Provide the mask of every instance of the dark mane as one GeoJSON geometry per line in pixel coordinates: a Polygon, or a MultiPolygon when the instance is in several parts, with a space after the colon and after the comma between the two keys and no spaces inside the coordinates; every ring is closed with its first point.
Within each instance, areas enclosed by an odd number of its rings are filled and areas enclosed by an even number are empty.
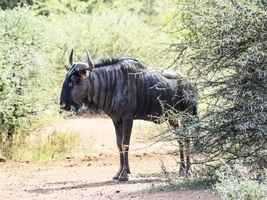
{"type": "Polygon", "coordinates": [[[118,64],[123,61],[130,61],[135,62],[138,67],[138,68],[142,69],[146,69],[145,68],[138,60],[132,58],[126,57],[121,57],[117,58],[107,58],[101,59],[95,64],[95,68],[99,68],[104,67],[111,65],[118,64]]]}
{"type": "Polygon", "coordinates": [[[106,66],[116,64],[121,60],[118,58],[104,58],[100,59],[95,65],[95,68],[105,67],[106,66]]]}

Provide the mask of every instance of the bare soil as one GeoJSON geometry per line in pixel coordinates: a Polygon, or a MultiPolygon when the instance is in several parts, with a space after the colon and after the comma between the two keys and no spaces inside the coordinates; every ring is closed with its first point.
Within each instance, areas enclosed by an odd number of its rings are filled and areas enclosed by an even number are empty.
{"type": "Polygon", "coordinates": [[[77,151],[63,160],[46,161],[27,161],[23,162],[9,161],[0,163],[0,200],[8,200],[25,199],[34,200],[38,199],[47,200],[57,199],[64,200],[81,200],[85,199],[102,200],[132,199],[137,200],[145,199],[158,200],[220,200],[215,194],[206,189],[190,189],[185,187],[173,186],[169,185],[169,181],[168,177],[162,175],[162,166],[166,171],[175,172],[177,169],[177,162],[175,157],[167,153],[175,149],[171,143],[158,143],[152,146],[148,143],[143,143],[135,136],[132,141],[130,159],[130,164],[132,173],[128,182],[122,183],[110,180],[118,168],[118,162],[117,151],[115,143],[115,136],[111,121],[107,119],[74,119],[64,120],[43,129],[43,134],[47,134],[52,131],[57,130],[66,130],[74,132],[80,135],[81,143],[77,151]]]}

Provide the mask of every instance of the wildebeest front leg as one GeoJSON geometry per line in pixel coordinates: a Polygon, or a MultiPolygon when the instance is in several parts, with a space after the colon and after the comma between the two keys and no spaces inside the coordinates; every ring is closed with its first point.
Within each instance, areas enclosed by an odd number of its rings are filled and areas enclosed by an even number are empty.
{"type": "Polygon", "coordinates": [[[114,128],[115,126],[116,138],[117,145],[119,152],[120,162],[120,166],[118,171],[114,177],[113,176],[113,180],[118,180],[120,175],[123,168],[124,159],[123,157],[122,144],[121,146],[122,142],[122,136],[123,138],[122,131],[122,121],[121,119],[116,121],[113,120],[114,128]]]}
{"type": "Polygon", "coordinates": [[[129,163],[128,159],[128,155],[130,140],[132,128],[133,122],[133,118],[131,117],[125,117],[123,120],[123,129],[122,148],[124,161],[123,164],[123,168],[119,177],[119,181],[128,181],[128,173],[130,173],[129,163]]]}

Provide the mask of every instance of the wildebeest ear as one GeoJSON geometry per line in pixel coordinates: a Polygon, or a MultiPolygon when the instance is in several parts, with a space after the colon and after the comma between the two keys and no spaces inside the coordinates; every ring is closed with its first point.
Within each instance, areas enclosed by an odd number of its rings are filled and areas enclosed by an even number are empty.
{"type": "Polygon", "coordinates": [[[68,65],[64,65],[65,68],[68,72],[69,70],[70,69],[68,65]]]}
{"type": "Polygon", "coordinates": [[[72,65],[73,65],[73,54],[74,50],[72,48],[69,58],[69,64],[72,65]]]}
{"type": "Polygon", "coordinates": [[[89,50],[86,50],[87,60],[88,65],[89,67],[89,71],[90,71],[94,68],[94,64],[90,55],[88,51],[89,50]]]}

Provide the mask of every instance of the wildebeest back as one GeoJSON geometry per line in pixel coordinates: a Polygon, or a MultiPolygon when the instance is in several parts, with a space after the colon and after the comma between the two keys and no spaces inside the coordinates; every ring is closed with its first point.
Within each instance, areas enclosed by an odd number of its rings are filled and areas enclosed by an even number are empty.
{"type": "Polygon", "coordinates": [[[132,107],[134,112],[134,119],[150,119],[153,117],[157,117],[162,115],[163,110],[164,106],[180,107],[182,103],[182,96],[177,93],[177,79],[169,79],[163,76],[159,72],[144,71],[136,73],[128,73],[128,99],[129,103],[132,107]]]}

